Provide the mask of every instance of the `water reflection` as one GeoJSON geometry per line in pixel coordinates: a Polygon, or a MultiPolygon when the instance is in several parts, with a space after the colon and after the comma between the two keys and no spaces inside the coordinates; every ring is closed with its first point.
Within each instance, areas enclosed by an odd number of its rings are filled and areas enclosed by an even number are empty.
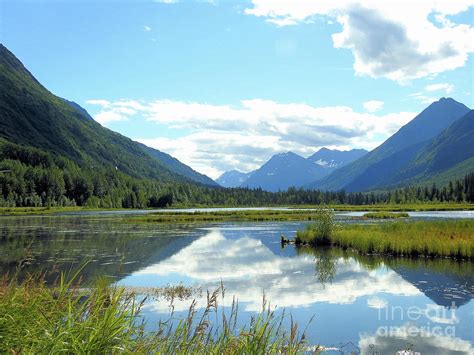
{"type": "Polygon", "coordinates": [[[113,279],[122,277],[170,256],[206,233],[198,229],[190,229],[187,225],[171,226],[130,225],[122,223],[116,219],[65,217],[45,217],[2,218],[0,228],[0,272],[14,274],[21,265],[20,278],[29,273],[56,270],[45,279],[52,283],[56,278],[59,271],[66,272],[77,269],[81,263],[89,262],[81,275],[86,282],[100,276],[106,275],[113,279]]]}
{"type": "MultiPolygon", "coordinates": [[[[464,308],[472,298],[473,281],[472,264],[445,260],[388,259],[358,256],[335,249],[290,248],[296,254],[289,254],[276,248],[278,238],[270,239],[258,228],[210,228],[208,233],[168,258],[153,265],[148,266],[121,280],[123,285],[159,285],[164,278],[167,283],[185,279],[187,284],[213,290],[217,288],[222,280],[226,288],[226,293],[238,299],[245,316],[261,309],[262,293],[277,306],[291,312],[303,325],[312,315],[316,316],[315,324],[310,326],[308,337],[311,341],[332,344],[341,339],[353,341],[366,351],[369,343],[384,353],[392,348],[382,344],[388,343],[400,350],[405,348],[405,342],[413,342],[418,350],[428,351],[433,348],[446,349],[447,353],[454,349],[465,349],[472,341],[472,303],[465,309],[458,308],[454,317],[439,316],[447,301],[456,302],[455,306],[464,308]],[[420,329],[420,334],[405,338],[397,333],[380,334],[376,332],[386,326],[402,328],[407,319],[406,310],[418,312],[412,329],[420,329]],[[425,329],[429,324],[443,326],[443,339],[425,329]],[[383,316],[385,310],[402,309],[402,314],[383,316]],[[359,338],[362,333],[376,335],[359,338]],[[447,326],[455,328],[451,334],[447,326]],[[439,273],[440,280],[435,279],[439,273]]],[[[153,302],[146,306],[151,318],[168,315],[168,304],[153,302]]],[[[185,314],[189,306],[189,299],[173,303],[175,312],[185,314]]],[[[206,304],[206,296],[197,299],[198,307],[206,304]]]]}
{"type": "Polygon", "coordinates": [[[376,335],[372,334],[362,334],[359,341],[359,348],[363,354],[394,354],[403,349],[418,351],[424,354],[474,354],[474,348],[471,342],[452,335],[434,334],[431,332],[409,324],[406,324],[401,327],[397,327],[392,330],[397,336],[388,336],[385,334],[376,335]],[[408,329],[412,334],[407,334],[408,329]]]}
{"type": "Polygon", "coordinates": [[[366,256],[345,252],[338,249],[327,249],[299,248],[299,254],[310,254],[315,256],[316,269],[318,279],[324,281],[327,275],[332,276],[334,265],[334,259],[340,257],[353,260],[368,270],[378,270],[387,268],[393,271],[407,283],[413,286],[436,304],[447,307],[451,307],[454,305],[458,307],[467,303],[474,297],[474,271],[472,262],[446,259],[422,259],[400,258],[389,258],[373,256],[366,256]]]}
{"type": "MultiPolygon", "coordinates": [[[[247,310],[256,311],[260,310],[262,291],[266,294],[267,298],[281,307],[303,307],[316,302],[333,303],[337,304],[352,303],[358,298],[380,292],[399,295],[418,295],[420,290],[405,281],[395,271],[382,267],[377,270],[368,270],[359,263],[349,259],[332,255],[328,249],[316,258],[312,255],[302,255],[295,257],[276,255],[260,240],[244,236],[238,239],[227,238],[218,230],[213,230],[165,260],[142,269],[121,281],[122,284],[136,284],[142,280],[147,283],[153,282],[160,283],[161,278],[172,275],[176,282],[184,280],[193,285],[198,285],[205,289],[215,289],[223,279],[228,293],[236,294],[247,310]],[[330,283],[321,284],[317,279],[328,276],[327,265],[331,265],[330,283]],[[315,277],[315,267],[319,262],[319,276],[315,277]],[[323,262],[325,270],[320,266],[323,262]]],[[[187,302],[174,307],[185,309],[189,306],[187,302]]]]}
{"type": "MultiPolygon", "coordinates": [[[[261,307],[262,293],[279,309],[286,308],[300,324],[305,325],[314,314],[315,320],[308,329],[309,342],[328,345],[349,342],[356,344],[365,352],[370,352],[371,346],[382,353],[392,353],[413,343],[418,351],[425,348],[425,353],[472,352],[473,332],[472,315],[474,311],[474,276],[472,263],[446,260],[391,259],[359,256],[336,249],[287,248],[281,249],[279,239],[281,234],[292,236],[296,230],[304,227],[304,223],[293,222],[273,223],[227,223],[204,225],[123,224],[117,218],[65,216],[55,217],[4,218],[0,226],[0,270],[2,274],[15,271],[20,261],[27,256],[29,261],[22,269],[21,274],[48,268],[57,263],[60,270],[66,270],[86,259],[92,260],[85,271],[85,279],[91,279],[99,275],[113,276],[117,283],[128,286],[160,286],[179,283],[211,290],[215,289],[223,282],[230,300],[234,295],[239,301],[243,322],[261,307]],[[415,336],[399,333],[379,334],[387,326],[401,329],[408,324],[421,331],[415,336]],[[455,326],[455,333],[433,333],[433,325],[442,326],[444,331],[451,326],[455,326]],[[418,319],[409,319],[405,311],[417,306],[418,319]],[[456,308],[454,317],[443,315],[441,309],[451,310],[453,302],[456,308]],[[402,315],[390,313],[398,307],[402,310],[402,315]],[[388,309],[391,316],[385,316],[388,309]]],[[[168,303],[151,301],[145,307],[150,324],[168,316],[170,310],[168,303]]],[[[186,314],[191,300],[175,300],[174,307],[177,316],[186,314]]],[[[205,293],[197,299],[198,306],[206,304],[205,293]]]]}

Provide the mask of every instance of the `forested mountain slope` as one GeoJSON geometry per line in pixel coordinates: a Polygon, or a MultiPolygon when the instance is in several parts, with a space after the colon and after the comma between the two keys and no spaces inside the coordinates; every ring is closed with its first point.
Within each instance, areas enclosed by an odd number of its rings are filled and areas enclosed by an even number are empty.
{"type": "MultiPolygon", "coordinates": [[[[412,164],[412,160],[417,158],[420,153],[427,150],[433,139],[470,111],[466,106],[452,99],[443,98],[428,107],[381,145],[363,157],[353,162],[322,179],[309,184],[308,188],[317,188],[325,190],[336,190],[345,189],[349,191],[362,191],[380,187],[400,185],[417,175],[408,175],[406,171],[407,167],[412,164]]],[[[469,171],[463,171],[463,175],[469,171]]],[[[428,157],[425,152],[424,158],[428,157]]]]}
{"type": "Polygon", "coordinates": [[[216,185],[211,179],[198,173],[166,154],[149,148],[144,149],[142,145],[104,127],[94,121],[86,111],[77,104],[55,96],[42,86],[13,54],[0,44],[0,137],[14,143],[32,147],[69,158],[84,168],[94,169],[107,167],[115,169],[136,178],[148,178],[163,181],[193,181],[204,184],[216,185]]]}

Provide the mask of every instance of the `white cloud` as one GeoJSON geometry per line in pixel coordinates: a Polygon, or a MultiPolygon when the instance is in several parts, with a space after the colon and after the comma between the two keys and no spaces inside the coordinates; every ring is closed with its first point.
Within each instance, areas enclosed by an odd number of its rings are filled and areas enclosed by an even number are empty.
{"type": "Polygon", "coordinates": [[[158,100],[147,102],[124,100],[113,102],[102,100],[89,100],[102,107],[95,119],[103,124],[130,118],[137,115],[144,119],[184,133],[176,138],[157,137],[153,139],[134,138],[150,146],[167,152],[195,169],[216,178],[224,171],[236,168],[242,171],[248,171],[257,168],[274,154],[291,150],[306,157],[323,146],[342,149],[357,147],[373,149],[416,115],[412,112],[404,112],[382,115],[366,112],[358,112],[347,106],[336,106],[318,107],[302,103],[280,103],[270,100],[252,99],[241,101],[239,105],[216,105],[205,103],[165,100],[158,100]]]}
{"type": "Polygon", "coordinates": [[[153,29],[150,27],[145,25],[144,27],[143,25],[143,29],[145,32],[149,32],[153,29]]]}
{"type": "Polygon", "coordinates": [[[98,105],[102,107],[108,107],[112,104],[109,101],[100,99],[90,99],[92,100],[87,100],[86,103],[90,105],[98,105]]]}
{"type": "Polygon", "coordinates": [[[363,106],[366,111],[371,112],[371,113],[376,112],[382,109],[384,105],[384,101],[372,100],[363,103],[363,106]]]}
{"type": "Polygon", "coordinates": [[[372,0],[346,0],[332,1],[296,0],[292,1],[276,0],[252,0],[252,6],[245,10],[246,14],[264,18],[268,22],[281,26],[293,25],[310,22],[314,17],[321,16],[338,22],[342,27],[342,32],[333,34],[332,38],[334,47],[352,50],[354,58],[354,69],[357,75],[366,75],[376,78],[383,77],[403,83],[413,79],[432,76],[464,66],[470,53],[474,52],[474,28],[470,25],[453,22],[448,16],[459,14],[474,5],[474,0],[455,0],[447,2],[435,0],[416,0],[403,2],[372,0]]]}
{"type": "Polygon", "coordinates": [[[95,120],[100,123],[100,124],[105,125],[111,122],[120,121],[126,121],[128,120],[128,116],[130,111],[128,110],[112,109],[114,110],[101,112],[95,116],[95,120]]]}
{"type": "Polygon", "coordinates": [[[425,90],[429,92],[438,91],[443,91],[447,94],[448,94],[452,93],[454,89],[454,85],[453,84],[443,83],[440,83],[436,84],[426,85],[425,90]]]}
{"type": "Polygon", "coordinates": [[[430,104],[438,100],[438,99],[432,95],[439,95],[439,92],[444,92],[444,94],[448,95],[454,91],[454,85],[447,83],[435,83],[437,84],[432,84],[425,86],[421,92],[417,92],[409,95],[409,97],[418,100],[422,104],[430,104]]]}
{"type": "Polygon", "coordinates": [[[113,103],[107,100],[98,99],[86,100],[86,103],[90,105],[100,106],[101,110],[94,116],[95,120],[103,125],[106,125],[112,122],[121,121],[127,121],[129,117],[135,115],[138,110],[142,110],[144,108],[137,101],[133,101],[121,100],[113,103]]]}
{"type": "Polygon", "coordinates": [[[203,131],[178,138],[167,138],[163,137],[152,139],[136,139],[147,145],[169,153],[181,161],[191,166],[195,169],[211,177],[215,178],[221,175],[225,170],[229,170],[233,167],[237,167],[243,171],[248,171],[253,170],[260,166],[267,159],[272,155],[281,151],[281,145],[277,136],[264,136],[233,132],[203,131]]]}

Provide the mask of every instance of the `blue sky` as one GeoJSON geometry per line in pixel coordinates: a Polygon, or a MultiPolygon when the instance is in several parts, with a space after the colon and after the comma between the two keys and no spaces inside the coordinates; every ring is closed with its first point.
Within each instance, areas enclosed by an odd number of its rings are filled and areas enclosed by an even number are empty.
{"type": "Polygon", "coordinates": [[[374,148],[438,97],[450,96],[473,108],[473,0],[434,2],[429,0],[391,3],[376,1],[281,1],[255,0],[246,2],[214,1],[181,1],[166,3],[155,1],[6,1],[0,3],[0,39],[51,92],[81,104],[104,126],[171,154],[199,171],[216,178],[223,171],[235,168],[246,171],[256,168],[274,154],[291,150],[306,157],[323,146],[344,149],[355,147],[374,148]]]}

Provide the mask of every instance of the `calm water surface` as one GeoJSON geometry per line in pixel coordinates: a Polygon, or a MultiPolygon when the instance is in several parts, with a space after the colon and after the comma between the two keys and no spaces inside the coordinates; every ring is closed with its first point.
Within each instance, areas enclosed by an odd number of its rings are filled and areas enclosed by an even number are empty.
{"type": "MultiPolygon", "coordinates": [[[[362,353],[377,352],[390,355],[409,346],[424,354],[474,354],[474,264],[469,262],[460,263],[448,260],[417,260],[361,257],[336,250],[296,250],[292,245],[282,249],[279,243],[280,235],[293,236],[297,229],[304,228],[304,222],[229,223],[164,225],[160,224],[124,224],[118,214],[96,214],[83,215],[4,217],[0,218],[0,273],[14,272],[21,261],[23,265],[22,273],[50,269],[67,270],[74,269],[81,261],[90,260],[84,272],[86,282],[100,275],[107,275],[116,283],[127,286],[157,287],[182,283],[204,291],[194,294],[199,308],[205,306],[206,290],[215,290],[222,281],[226,289],[225,305],[229,306],[234,296],[239,300],[239,321],[243,323],[262,308],[262,293],[279,312],[283,309],[295,319],[302,328],[308,325],[307,338],[311,344],[334,345],[347,351],[361,349],[362,353]]],[[[153,328],[160,319],[168,319],[171,309],[167,302],[150,299],[145,305],[144,312],[149,328],[153,328]]],[[[459,212],[435,212],[416,216],[412,218],[436,218],[467,217],[459,212]]],[[[174,301],[174,317],[186,316],[191,299],[174,301]]],[[[48,280],[52,282],[55,276],[50,275],[48,280]]]]}

